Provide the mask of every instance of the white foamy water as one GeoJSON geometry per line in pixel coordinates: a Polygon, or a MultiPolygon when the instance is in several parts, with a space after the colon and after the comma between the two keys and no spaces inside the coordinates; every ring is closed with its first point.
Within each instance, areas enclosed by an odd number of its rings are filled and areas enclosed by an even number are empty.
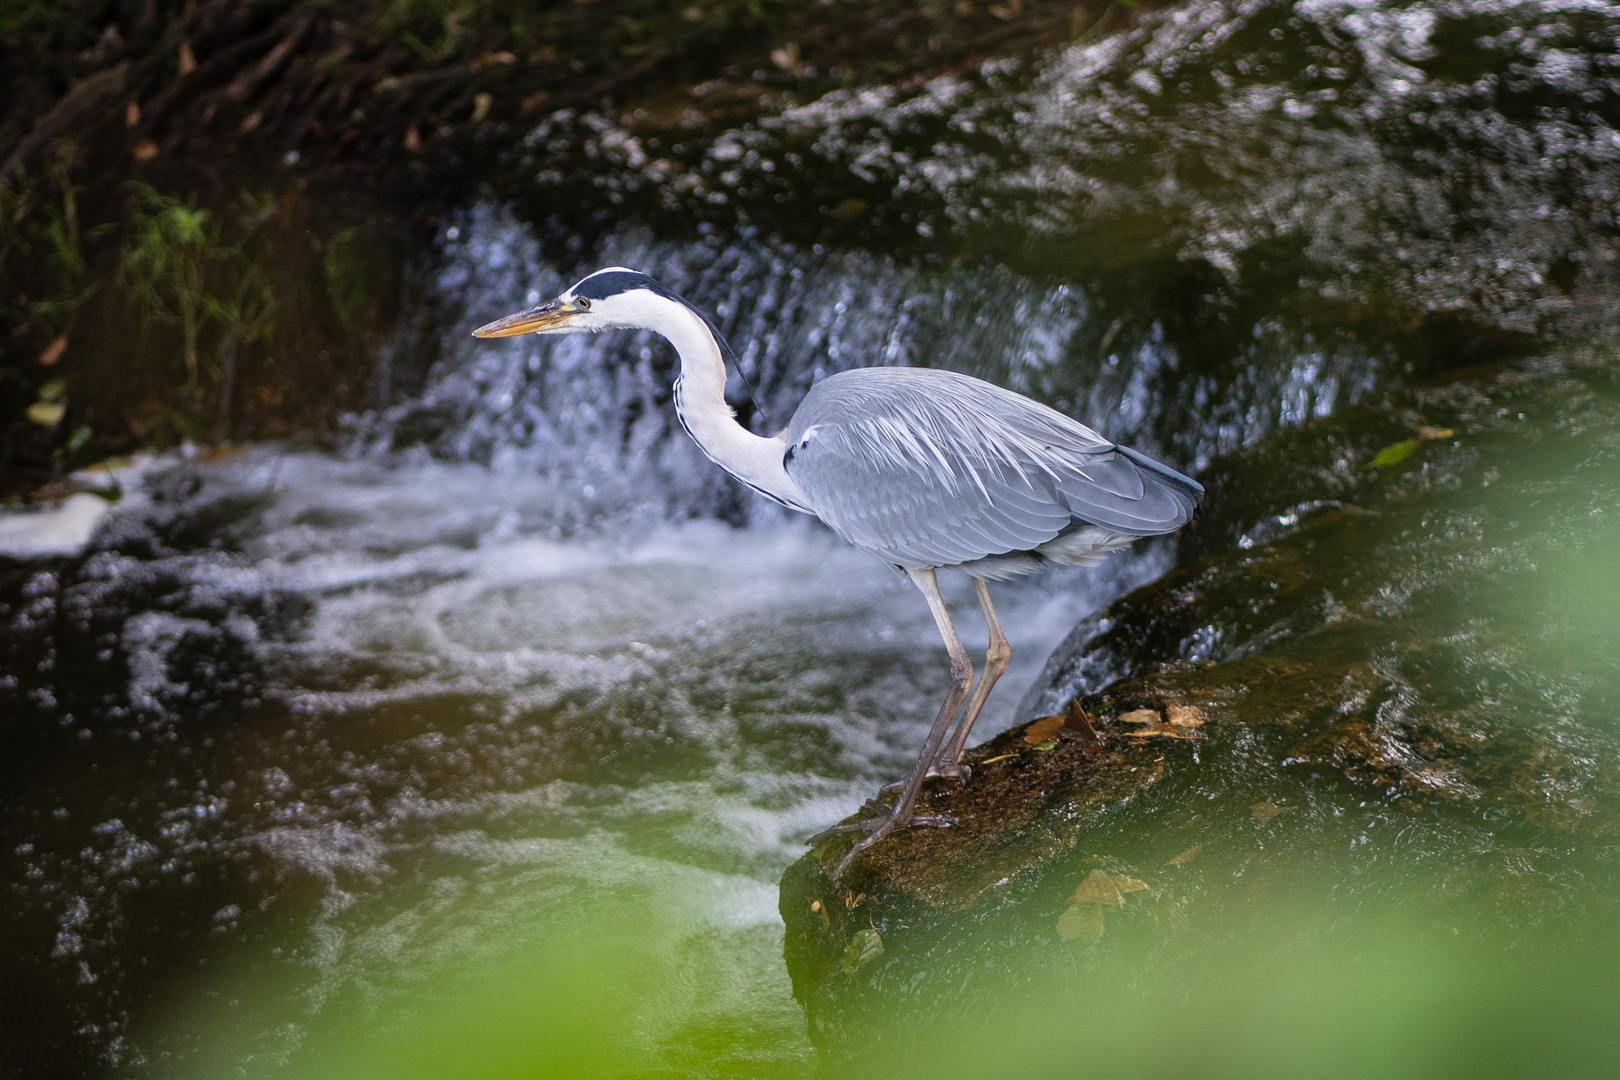
{"type": "MultiPolygon", "coordinates": [[[[432,461],[384,463],[262,447],[153,480],[190,495],[114,521],[103,542],[121,546],[195,516],[228,543],[155,557],[104,551],[91,559],[100,588],[156,574],[186,603],[130,617],[122,633],[135,738],[195,740],[196,654],[241,649],[236,677],[253,684],[250,706],[225,733],[236,764],[148,826],[117,818],[98,831],[99,850],[77,881],[74,935],[116,917],[116,883],[152,875],[177,880],[227,859],[264,865],[260,890],[305,898],[290,946],[299,959],[289,1028],[267,1024],[256,1045],[272,1059],[294,1052],[330,1003],[391,994],[567,929],[585,897],[643,896],[671,941],[720,934],[758,997],[767,988],[784,1024],[794,1017],[777,959],[775,880],[811,836],[911,766],[946,684],[947,660],[925,605],[906,579],[808,519],[771,516],[746,529],[702,519],[560,539],[524,528],[554,499],[554,480],[528,471],[432,461]]],[[[1046,655],[1082,614],[1164,569],[1168,550],[1154,546],[1095,570],[1069,569],[994,590],[1015,658],[980,722],[979,739],[1002,729],[1046,655]]],[[[983,643],[983,622],[966,578],[945,583],[964,638],[983,643]]],[[[255,896],[244,895],[215,918],[227,930],[253,914],[255,896]]],[[[98,948],[80,947],[88,978],[99,978],[98,948]]],[[[691,1016],[672,1004],[667,1022],[677,1027],[691,1016]]]]}

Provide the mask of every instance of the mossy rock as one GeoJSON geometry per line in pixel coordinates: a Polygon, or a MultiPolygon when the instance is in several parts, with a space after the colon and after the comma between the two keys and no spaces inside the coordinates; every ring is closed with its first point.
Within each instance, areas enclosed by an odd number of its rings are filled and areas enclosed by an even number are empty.
{"type": "Polygon", "coordinates": [[[1019,726],[971,752],[972,786],[933,781],[919,809],[956,818],[955,828],[903,830],[861,853],[835,888],[826,876],[852,841],[829,838],[788,869],[780,887],[787,962],[813,1038],[834,1070],[931,1051],[926,1040],[991,1038],[991,1020],[971,989],[992,975],[1026,985],[1079,986],[1099,949],[1138,948],[1141,964],[1176,963],[1224,912],[1306,907],[1349,927],[1379,911],[1421,911],[1427,932],[1511,939],[1609,908],[1615,874],[1607,853],[1620,835],[1620,666],[1608,644],[1620,637],[1620,541],[1609,522],[1620,501],[1620,379],[1601,361],[1536,362],[1387,395],[1344,416],[1275,435],[1211,468],[1209,513],[1185,543],[1190,560],[1082,623],[1029,699],[1044,713],[1068,707],[1092,719],[1095,741],[1019,726]],[[1095,870],[1144,887],[1117,906],[1073,902],[1095,870]],[[1402,454],[1381,453],[1399,439],[1415,442],[1402,454]]]}

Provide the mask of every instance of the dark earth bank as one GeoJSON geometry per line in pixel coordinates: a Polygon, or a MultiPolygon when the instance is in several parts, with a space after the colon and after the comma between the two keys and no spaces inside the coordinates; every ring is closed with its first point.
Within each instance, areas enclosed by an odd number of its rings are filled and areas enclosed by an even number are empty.
{"type": "MultiPolygon", "coordinates": [[[[593,186],[581,139],[540,158],[566,176],[548,191],[524,187],[510,150],[547,117],[623,111],[696,140],[748,122],[776,97],[813,99],[835,89],[923,80],[1002,56],[1030,55],[1128,23],[1134,4],[1048,0],[917,5],[856,0],[800,4],[731,0],[693,4],[404,0],[337,5],[276,0],[27,0],[0,10],[0,497],[19,498],[102,456],[179,442],[297,437],[330,444],[345,413],[389,403],[416,389],[435,356],[426,335],[390,352],[385,346],[401,311],[422,299],[410,290],[405,267],[433,246],[442,214],[481,195],[537,199],[536,215],[577,238],[623,218],[626,209],[593,186]]],[[[850,232],[847,218],[824,214],[812,230],[850,232]]]]}

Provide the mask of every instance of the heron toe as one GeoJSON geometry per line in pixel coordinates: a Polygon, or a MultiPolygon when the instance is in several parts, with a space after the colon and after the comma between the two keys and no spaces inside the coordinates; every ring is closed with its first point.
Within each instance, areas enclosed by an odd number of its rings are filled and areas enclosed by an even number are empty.
{"type": "Polygon", "coordinates": [[[910,814],[902,821],[898,813],[891,813],[885,816],[861,819],[857,821],[836,825],[817,835],[816,840],[838,833],[868,830],[869,835],[856,842],[837,864],[830,875],[830,880],[836,884],[857,854],[895,831],[913,827],[950,827],[956,824],[955,819],[944,815],[910,814]]]}
{"type": "MultiPolygon", "coordinates": [[[[971,783],[972,768],[963,762],[954,764],[930,766],[925,775],[925,779],[938,778],[956,779],[965,786],[971,783]]],[[[902,791],[907,781],[902,780],[894,782],[880,789],[880,794],[887,795],[902,791]]]]}

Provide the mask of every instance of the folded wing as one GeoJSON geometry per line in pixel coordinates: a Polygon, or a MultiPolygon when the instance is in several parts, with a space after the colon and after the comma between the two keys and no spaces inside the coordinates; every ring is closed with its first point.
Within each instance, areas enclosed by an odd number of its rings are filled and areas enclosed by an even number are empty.
{"type": "Polygon", "coordinates": [[[965,375],[929,369],[875,368],[843,372],[816,384],[788,426],[785,466],[821,519],[848,541],[905,567],[949,566],[991,556],[1030,551],[1086,523],[1137,537],[1172,532],[1189,521],[1204,490],[1195,482],[1131,449],[1116,446],[1088,427],[1028,398],[965,375]]]}

